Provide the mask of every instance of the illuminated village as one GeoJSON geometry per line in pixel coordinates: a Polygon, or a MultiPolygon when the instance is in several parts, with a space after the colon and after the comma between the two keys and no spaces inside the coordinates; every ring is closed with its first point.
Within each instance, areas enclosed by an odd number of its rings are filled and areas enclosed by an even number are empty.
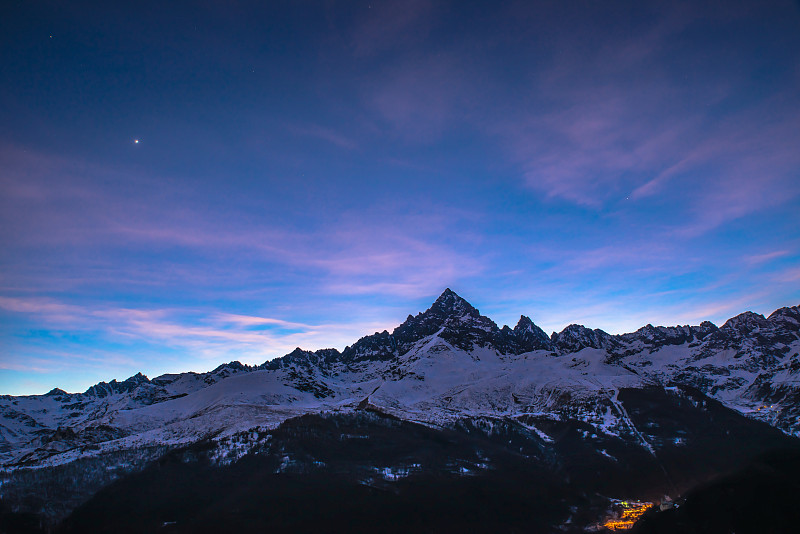
{"type": "MultiPolygon", "coordinates": [[[[605,531],[626,531],[632,528],[638,519],[649,509],[655,504],[651,502],[641,501],[635,501],[613,500],[613,505],[609,517],[603,521],[592,526],[586,529],[588,531],[600,532],[605,531]]],[[[673,505],[672,501],[666,500],[659,506],[662,511],[671,508],[673,505]]]]}

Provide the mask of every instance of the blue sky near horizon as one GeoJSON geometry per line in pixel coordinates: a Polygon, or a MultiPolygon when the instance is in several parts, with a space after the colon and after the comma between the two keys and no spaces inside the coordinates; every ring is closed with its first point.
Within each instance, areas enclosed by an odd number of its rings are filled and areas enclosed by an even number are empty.
{"type": "Polygon", "coordinates": [[[745,310],[768,314],[778,307],[800,304],[800,8],[798,2],[434,2],[411,0],[351,2],[143,2],[121,5],[96,2],[9,2],[0,20],[0,394],[41,394],[55,387],[78,392],[101,380],[212,368],[226,361],[258,364],[294,349],[343,348],[363,335],[392,327],[427,307],[448,286],[502,326],[526,314],[549,333],[576,322],[617,334],[652,324],[719,323],[745,310]]]}

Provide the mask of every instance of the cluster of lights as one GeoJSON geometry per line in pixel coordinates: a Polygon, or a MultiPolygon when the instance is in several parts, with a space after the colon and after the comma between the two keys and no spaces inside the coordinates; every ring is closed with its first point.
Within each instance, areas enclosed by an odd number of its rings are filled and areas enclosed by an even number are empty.
{"type": "Polygon", "coordinates": [[[602,526],[610,530],[617,531],[629,530],[634,524],[653,504],[649,502],[641,502],[635,501],[631,502],[623,501],[619,503],[622,509],[620,515],[605,521],[602,526]]]}

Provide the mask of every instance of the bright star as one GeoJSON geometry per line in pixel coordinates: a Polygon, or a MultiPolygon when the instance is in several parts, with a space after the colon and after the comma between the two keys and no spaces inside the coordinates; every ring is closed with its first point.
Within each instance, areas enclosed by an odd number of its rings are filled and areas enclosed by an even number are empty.
{"type": "Polygon", "coordinates": [[[139,144],[139,140],[137,139],[135,139],[134,142],[135,144],[139,144]]]}

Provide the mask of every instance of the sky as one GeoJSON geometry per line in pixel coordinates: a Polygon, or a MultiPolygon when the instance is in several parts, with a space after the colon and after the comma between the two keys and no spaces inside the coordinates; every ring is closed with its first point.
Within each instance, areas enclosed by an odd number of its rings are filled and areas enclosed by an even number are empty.
{"type": "Polygon", "coordinates": [[[654,325],[717,323],[747,310],[762,313],[800,304],[800,3],[793,1],[357,1],[146,1],[135,2],[5,1],[0,8],[0,394],[42,394],[54,387],[79,392],[102,380],[185,371],[206,371],[231,360],[256,365],[300,348],[342,348],[367,334],[392,328],[428,306],[448,286],[502,326],[527,314],[548,333],[576,323],[618,334],[654,325]]]}

